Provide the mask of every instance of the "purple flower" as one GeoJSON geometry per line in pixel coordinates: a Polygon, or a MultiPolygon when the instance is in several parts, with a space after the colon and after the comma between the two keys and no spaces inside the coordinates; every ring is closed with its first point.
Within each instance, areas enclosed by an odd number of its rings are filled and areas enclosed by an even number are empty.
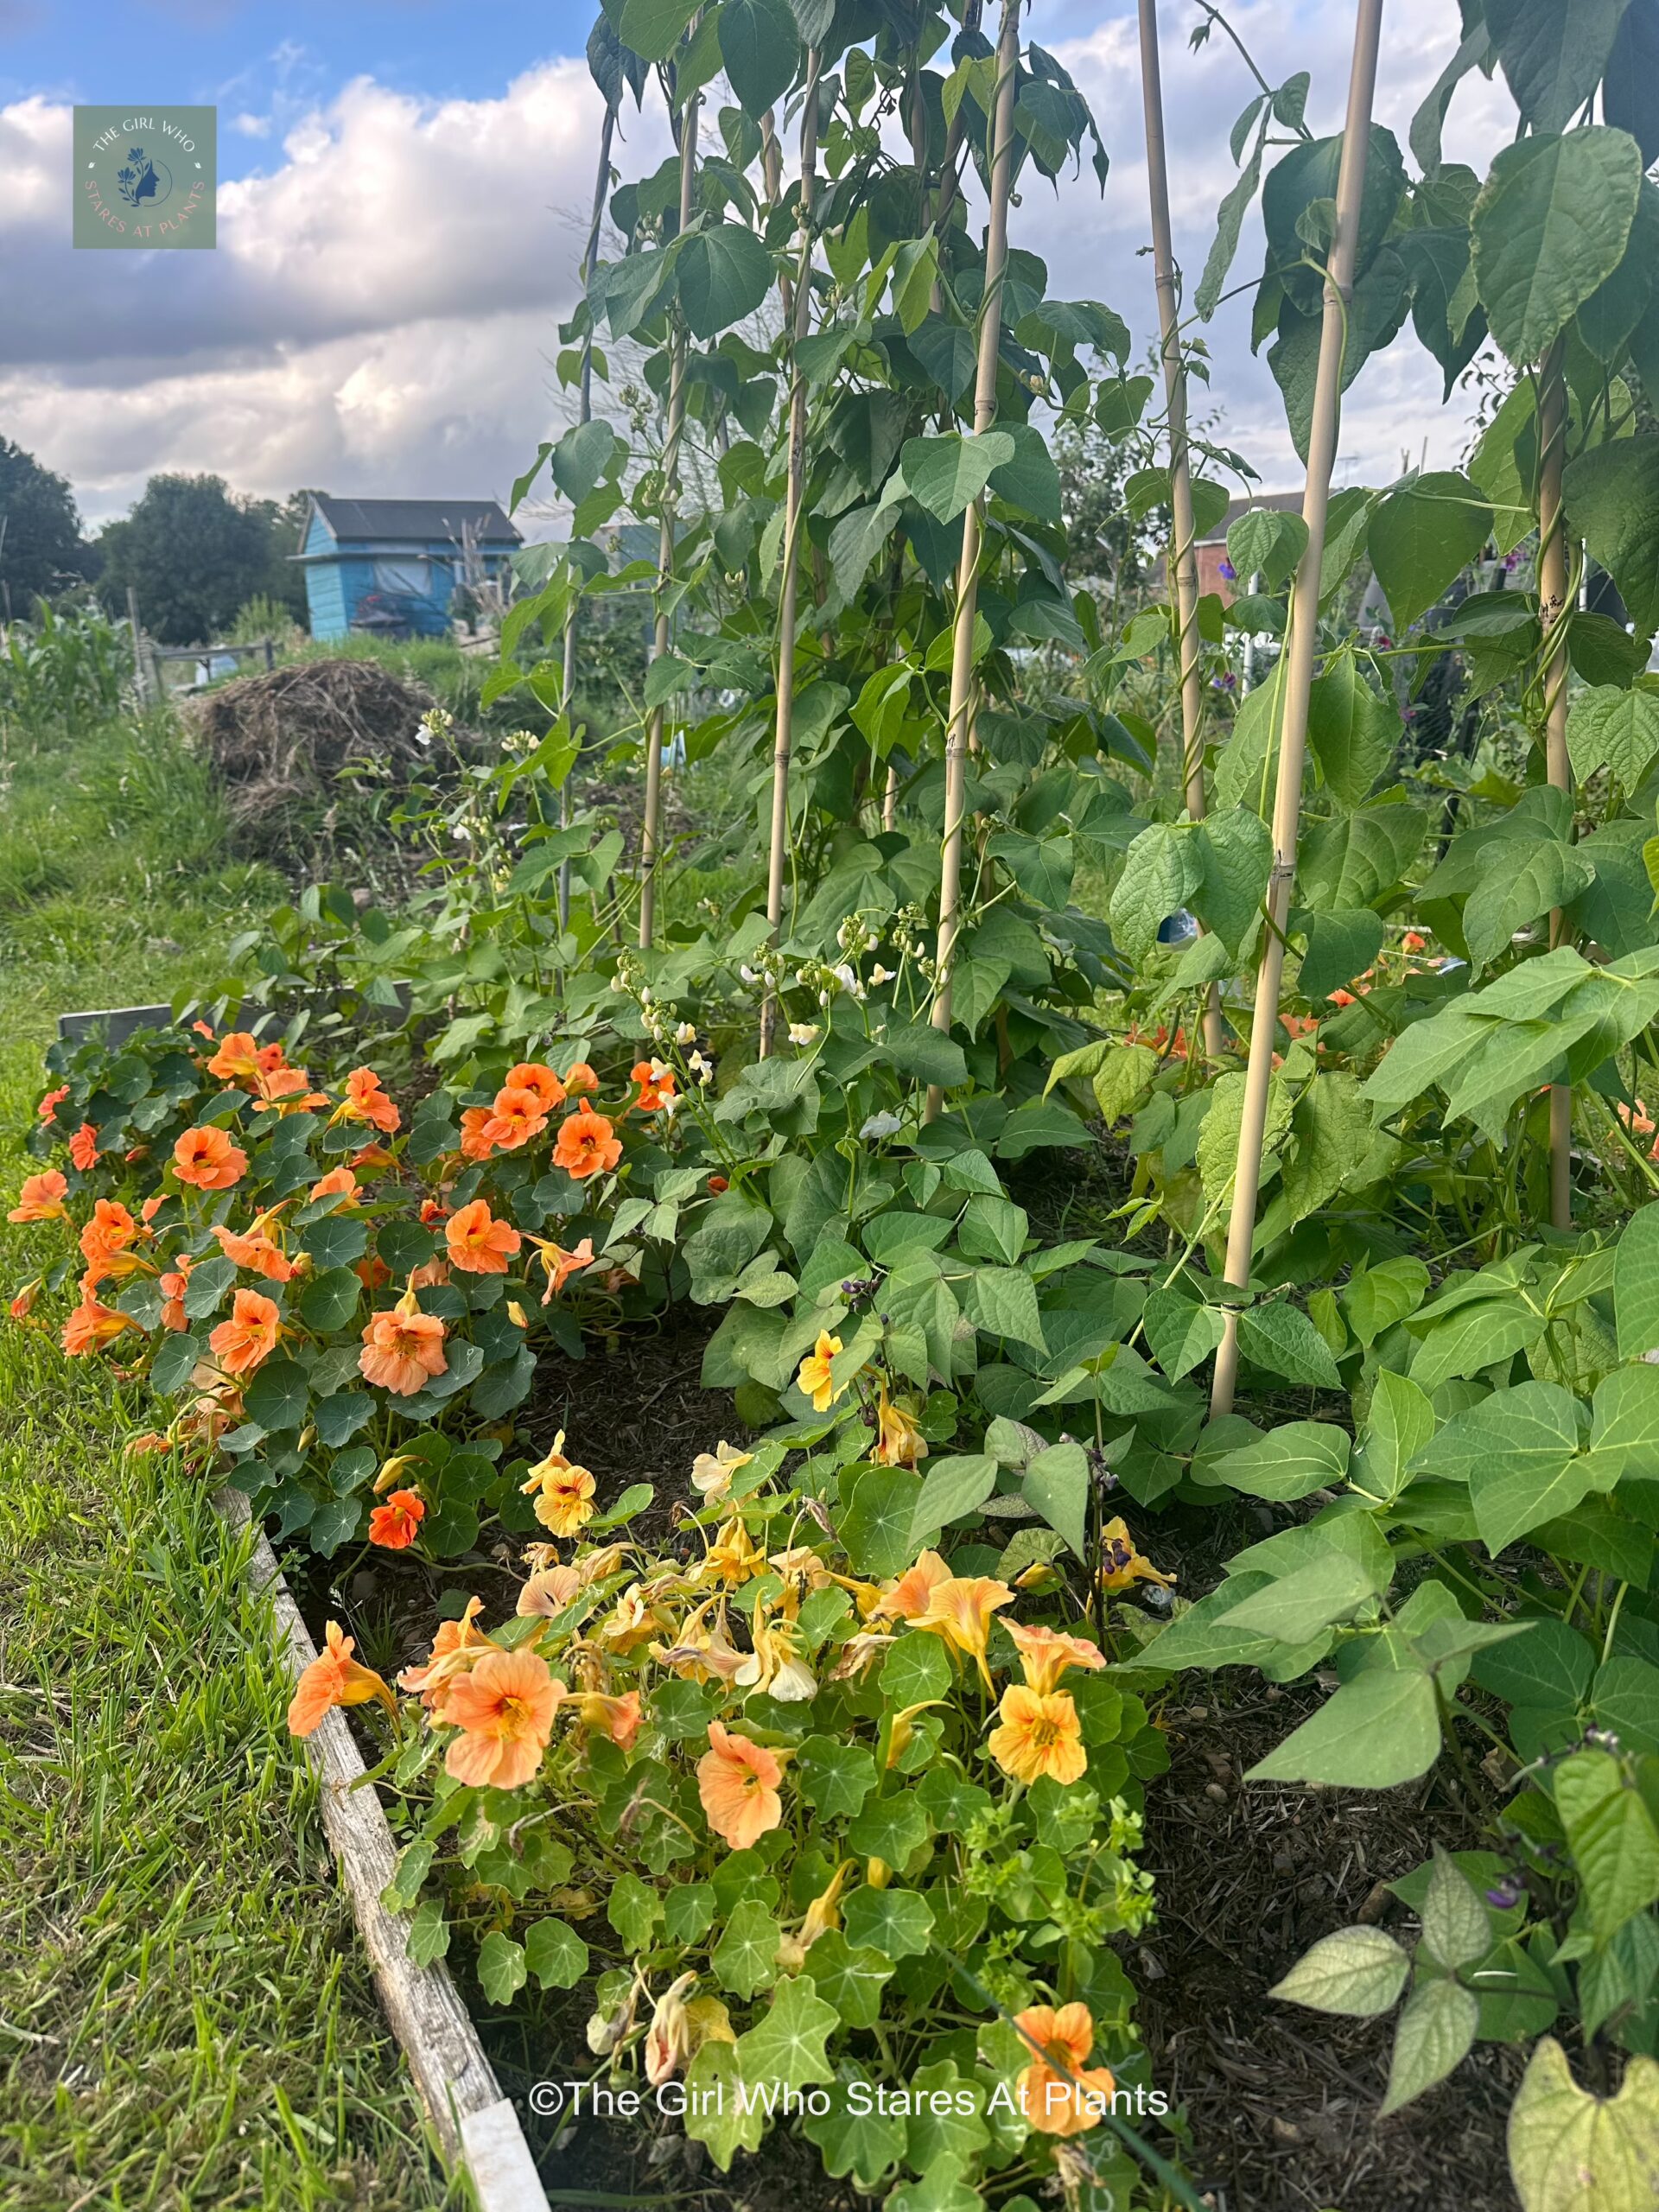
{"type": "Polygon", "coordinates": [[[1511,1909],[1520,1902],[1524,1891],[1524,1885],[1521,1877],[1512,1874],[1505,1874],[1498,1878],[1484,1893],[1486,1902],[1497,1910],[1504,1910],[1511,1909]]]}
{"type": "Polygon", "coordinates": [[[1229,560],[1223,558],[1218,565],[1218,572],[1221,577],[1230,582],[1236,580],[1236,571],[1229,560]]]}

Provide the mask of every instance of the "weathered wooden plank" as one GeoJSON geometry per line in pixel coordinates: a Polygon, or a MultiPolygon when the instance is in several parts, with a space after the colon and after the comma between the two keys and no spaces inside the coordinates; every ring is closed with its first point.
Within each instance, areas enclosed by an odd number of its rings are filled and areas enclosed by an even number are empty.
{"type": "MultiPolygon", "coordinates": [[[[481,2212],[548,2212],[547,2202],[513,2107],[502,2094],[452,1978],[442,1961],[421,1967],[409,1956],[405,1920],[386,1911],[380,1895],[394,1872],[397,1849],[373,1786],[359,1786],[366,1770],[343,1712],[334,1710],[305,1744],[318,1778],[322,1822],[340,1865],[385,2010],[406,2056],[416,2085],[448,2158],[467,2168],[481,2212]]],[[[318,1654],[263,1529],[256,1528],[249,1573],[253,1589],[271,1595],[277,1649],[293,1681],[318,1654]]],[[[222,1516],[238,1532],[250,1525],[250,1505],[242,1492],[226,1488],[215,1500],[222,1516]]]]}

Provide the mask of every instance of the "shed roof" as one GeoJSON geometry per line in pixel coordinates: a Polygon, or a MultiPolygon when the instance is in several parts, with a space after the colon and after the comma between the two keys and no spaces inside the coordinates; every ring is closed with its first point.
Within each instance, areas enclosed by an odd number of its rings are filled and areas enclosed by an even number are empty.
{"type": "Polygon", "coordinates": [[[442,539],[460,542],[464,526],[473,528],[481,543],[518,544],[522,536],[495,500],[391,499],[353,499],[314,494],[314,505],[339,543],[428,542],[442,539]]]}
{"type": "Polygon", "coordinates": [[[1224,542],[1227,531],[1246,512],[1255,508],[1300,514],[1304,502],[1304,493],[1298,490],[1276,493],[1256,493],[1251,495],[1230,499],[1221,522],[1199,541],[1207,544],[1224,542]]]}

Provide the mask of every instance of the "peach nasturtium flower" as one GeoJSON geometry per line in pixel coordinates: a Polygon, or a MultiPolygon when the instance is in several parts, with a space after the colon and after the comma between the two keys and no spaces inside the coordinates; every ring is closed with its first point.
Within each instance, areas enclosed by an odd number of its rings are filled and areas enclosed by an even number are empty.
{"type": "Polygon", "coordinates": [[[1046,2005],[1034,2005],[1014,2016],[1014,2025],[1036,2053],[1019,2075],[1015,2094],[1027,2121],[1040,2133],[1069,2137],[1095,2126],[1109,2110],[1116,2083],[1109,2069],[1087,2068],[1094,2040],[1094,2023],[1087,2005],[1074,2001],[1058,2009],[1046,2005]]]}
{"type": "Polygon", "coordinates": [[[215,1052],[206,1062],[207,1071],[227,1082],[251,1083],[266,1064],[262,1058],[262,1049],[251,1033],[232,1032],[220,1039],[215,1052]]]}
{"type": "Polygon", "coordinates": [[[1025,1685],[1010,1685],[1005,1688],[999,1707],[999,1725],[988,1738],[988,1747],[995,1763],[1016,1780],[1028,1786],[1045,1776],[1063,1785],[1080,1780],[1088,1765],[1081,1735],[1081,1725],[1071,1695],[1060,1689],[1044,1694],[1025,1685]]]}
{"type": "Polygon", "coordinates": [[[1057,1688],[1065,1673],[1072,1668],[1096,1671],[1107,1664],[1103,1655],[1093,1641],[1037,1625],[1028,1627],[1013,1620],[1004,1624],[1019,1652],[1027,1685],[1041,1696],[1057,1688]]]}
{"type": "Polygon", "coordinates": [[[890,1619],[918,1620],[927,1611],[934,1589],[952,1579],[948,1567],[938,1551],[925,1549],[909,1569],[890,1587],[866,1615],[872,1622],[890,1619]]]}
{"type": "Polygon", "coordinates": [[[401,1125],[401,1111],[385,1092],[380,1077],[372,1070],[363,1066],[350,1071],[346,1080],[346,1096],[331,1117],[331,1122],[363,1122],[386,1134],[396,1132],[401,1125]]]}
{"type": "Polygon", "coordinates": [[[621,1750],[630,1750],[643,1722],[643,1705],[638,1690],[617,1696],[595,1691],[581,1692],[575,1699],[581,1726],[603,1735],[621,1750]]]}
{"type": "Polygon", "coordinates": [[[181,1332],[188,1329],[188,1322],[183,1302],[191,1263],[187,1255],[181,1255],[173,1270],[162,1274],[158,1281],[163,1301],[161,1313],[161,1323],[163,1330],[171,1332],[181,1332]]]}
{"type": "Polygon", "coordinates": [[[1013,1601],[1015,1593],[1008,1585],[991,1577],[950,1577],[933,1586],[925,1611],[912,1618],[912,1625],[918,1630],[940,1636],[950,1649],[975,1662],[988,1690],[992,1688],[986,1653],[992,1615],[997,1609],[1013,1601]]]}
{"type": "Polygon", "coordinates": [[[234,1145],[225,1129],[216,1127],[198,1127],[181,1133],[173,1149],[174,1167],[179,1181],[204,1190],[215,1191],[232,1188],[245,1173],[248,1164],[246,1153],[234,1145]]]}
{"type": "Polygon", "coordinates": [[[564,1087],[568,1095],[575,1096],[583,1094],[596,1094],[600,1088],[599,1077],[590,1064],[578,1059],[568,1071],[563,1079],[564,1087]]]}
{"type": "Polygon", "coordinates": [[[448,1688],[443,1704],[443,1722],[461,1730],[446,1753],[446,1770],[456,1780],[474,1785],[512,1789],[531,1781],[540,1767],[560,1701],[568,1694],[567,1685],[552,1676],[545,1661],[532,1650],[488,1650],[468,1672],[457,1676],[448,1688]]]}
{"type": "Polygon", "coordinates": [[[821,1413],[830,1409],[836,1397],[845,1390],[845,1382],[837,1388],[832,1376],[831,1362],[844,1349],[841,1338],[821,1330],[812,1351],[802,1358],[796,1379],[798,1387],[810,1400],[815,1410],[821,1413]]]}
{"type": "Polygon", "coordinates": [[[72,1357],[81,1357],[103,1348],[126,1331],[137,1325],[129,1316],[104,1305],[90,1296],[84,1296],[81,1303],[67,1316],[60,1336],[64,1351],[72,1357]]]}
{"type": "Polygon", "coordinates": [[[566,1086],[552,1069],[543,1063],[524,1063],[516,1065],[508,1071],[502,1087],[531,1091],[539,1100],[543,1115],[549,1115],[565,1102],[566,1086]]]}
{"type": "Polygon", "coordinates": [[[493,1217],[487,1202],[480,1197],[459,1208],[446,1222],[445,1233],[449,1264],[465,1273],[505,1274],[508,1259],[520,1251],[522,1236],[509,1222],[493,1217]]]}
{"type": "Polygon", "coordinates": [[[68,1219],[67,1178],[59,1169],[48,1169],[24,1178],[16,1205],[9,1212],[8,1219],[16,1224],[56,1219],[68,1219]]]}
{"type": "Polygon", "coordinates": [[[570,1538],[594,1515],[595,1479],[589,1471],[569,1459],[564,1452],[565,1431],[559,1431],[547,1456],[530,1468],[528,1478],[521,1485],[522,1494],[533,1496],[536,1516],[556,1537],[570,1538]]]}
{"type": "Polygon", "coordinates": [[[209,1332],[209,1345],[221,1368],[228,1374],[239,1375],[254,1372],[275,1350],[281,1331],[281,1316],[276,1303],[266,1294],[241,1287],[234,1294],[232,1315],[209,1332]]]}
{"type": "Polygon", "coordinates": [[[338,1624],[327,1622],[324,1651],[302,1672],[287,1716],[290,1732],[301,1738],[311,1735],[331,1708],[378,1700],[386,1709],[395,1725],[398,1717],[397,1701],[387,1684],[378,1674],[353,1661],[354,1639],[346,1636],[338,1624]]]}
{"type": "Polygon", "coordinates": [[[82,1173],[89,1172],[96,1163],[99,1151],[97,1129],[89,1122],[83,1122],[71,1137],[68,1148],[73,1165],[82,1173]]]}
{"type": "Polygon", "coordinates": [[[359,1190],[356,1175],[350,1167],[341,1165],[327,1172],[311,1186],[308,1194],[308,1203],[314,1204],[327,1197],[340,1196],[349,1205],[354,1203],[359,1190]]]}
{"type": "Polygon", "coordinates": [[[914,1418],[901,1407],[891,1402],[884,1382],[878,1390],[877,1440],[869,1456],[879,1464],[914,1469],[919,1460],[928,1456],[929,1448],[914,1418]]]}
{"type": "Polygon", "coordinates": [[[555,1164],[579,1181],[613,1168],[621,1158],[622,1146],[614,1135],[611,1121],[583,1106],[565,1118],[559,1128],[553,1155],[555,1164]]]}
{"type": "Polygon", "coordinates": [[[547,1284],[541,1302],[545,1306],[560,1292],[570,1276],[590,1267],[594,1258],[591,1236],[585,1236],[574,1249],[567,1250],[555,1241],[533,1236],[530,1239],[546,1275],[547,1284]]]}
{"type": "Polygon", "coordinates": [[[573,1565],[556,1564],[531,1572],[519,1589],[514,1612],[520,1617],[556,1618],[579,1597],[586,1584],[580,1570],[573,1565]]]}
{"type": "Polygon", "coordinates": [[[420,1524],[428,1509],[416,1491],[403,1489],[394,1491],[370,1512],[368,1541],[381,1548],[397,1550],[409,1548],[417,1541],[420,1524]]]}
{"type": "Polygon", "coordinates": [[[393,1308],[375,1313],[362,1332],[363,1350],[359,1357],[359,1370],[368,1382],[385,1388],[396,1395],[410,1396],[421,1390],[429,1380],[447,1371],[448,1363],[443,1346],[445,1330],[441,1318],[421,1313],[412,1289],[393,1308]]]}
{"type": "Polygon", "coordinates": [[[1137,1551],[1124,1521],[1117,1516],[1105,1524],[1101,1532],[1101,1567],[1098,1580],[1103,1589],[1109,1591],[1122,1589],[1142,1580],[1168,1586],[1173,1586],[1176,1577],[1161,1573],[1137,1551]]]}
{"type": "Polygon", "coordinates": [[[470,1669],[486,1652],[500,1649],[489,1636],[476,1626],[477,1616],[482,1611],[482,1599],[469,1597],[461,1618],[439,1623],[426,1663],[406,1669],[397,1677],[399,1688],[419,1694],[423,1707],[435,1719],[441,1719],[448,1688],[458,1676],[470,1669]]]}
{"type": "Polygon", "coordinates": [[[761,1836],[781,1825],[782,1806],[779,1788],[783,1768],[773,1752],[747,1738],[728,1731],[718,1721],[710,1721],[707,1731],[710,1749],[697,1763],[699,1798],[711,1829],[733,1850],[751,1848],[761,1836]]]}

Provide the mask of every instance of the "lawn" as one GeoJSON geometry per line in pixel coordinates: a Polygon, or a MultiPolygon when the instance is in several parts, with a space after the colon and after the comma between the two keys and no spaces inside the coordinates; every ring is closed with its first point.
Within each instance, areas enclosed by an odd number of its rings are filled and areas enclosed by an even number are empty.
{"type": "MultiPolygon", "coordinates": [[[[247,1594],[243,1544],[228,1537],[203,1489],[165,1458],[123,1451],[143,1421],[141,1395],[99,1368],[66,1363],[45,1332],[9,1326],[0,1336],[0,1858],[10,1877],[0,1903],[0,2158],[16,2212],[146,2207],[434,2207],[454,2201],[428,2152],[420,2113],[380,2014],[283,1722],[287,1690],[270,1666],[268,1609],[247,1594]]],[[[162,725],[136,732],[112,727],[10,753],[0,855],[0,1184],[14,1188],[22,1168],[16,1142],[41,1087],[40,1056],[59,1009],[162,998],[276,894],[275,878],[225,859],[218,810],[200,771],[162,725]]],[[[51,1245],[51,1228],[7,1234],[9,1290],[51,1245]]]]}

